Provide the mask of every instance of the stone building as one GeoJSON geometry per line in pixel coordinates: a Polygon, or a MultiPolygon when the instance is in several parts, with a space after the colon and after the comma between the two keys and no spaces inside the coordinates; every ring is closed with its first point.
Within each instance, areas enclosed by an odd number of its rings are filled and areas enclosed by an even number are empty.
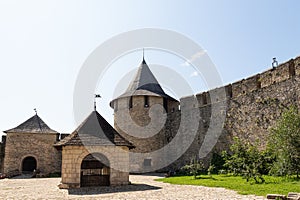
{"type": "Polygon", "coordinates": [[[6,140],[6,136],[2,136],[2,142],[0,142],[0,173],[3,172],[4,157],[5,145],[6,140]]]}
{"type": "MultiPolygon", "coordinates": [[[[177,112],[179,108],[179,102],[175,99],[164,92],[164,91],[151,71],[144,59],[143,60],[139,67],[135,76],[124,93],[110,102],[110,106],[114,109],[114,127],[120,134],[134,144],[136,148],[132,149],[132,153],[145,153],[161,149],[165,144],[165,121],[168,120],[167,114],[177,112]]],[[[151,156],[144,158],[145,157],[138,158],[131,156],[130,159],[130,166],[131,172],[142,172],[153,171],[151,166],[155,166],[160,159],[160,157],[155,158],[151,156]]]]}
{"type": "Polygon", "coordinates": [[[60,172],[61,164],[61,153],[53,145],[57,142],[59,137],[59,133],[53,130],[36,114],[25,122],[14,128],[4,131],[6,134],[5,148],[4,155],[3,172],[8,175],[12,173],[16,174],[24,172],[33,172],[33,170],[39,170],[43,174],[47,174],[55,172],[60,172]]]}
{"type": "Polygon", "coordinates": [[[87,186],[93,186],[124,185],[129,184],[129,149],[133,148],[133,145],[122,137],[97,111],[93,111],[75,131],[71,134],[56,144],[55,146],[62,149],[62,180],[59,186],[61,188],[75,188],[87,186]]]}

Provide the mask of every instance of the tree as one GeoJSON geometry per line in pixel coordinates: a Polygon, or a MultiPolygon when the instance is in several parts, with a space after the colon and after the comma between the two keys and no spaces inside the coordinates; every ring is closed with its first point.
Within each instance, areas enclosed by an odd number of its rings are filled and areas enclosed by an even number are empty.
{"type": "Polygon", "coordinates": [[[187,174],[195,176],[194,177],[194,179],[197,179],[197,175],[198,176],[203,172],[204,168],[204,166],[202,162],[198,159],[196,158],[198,157],[194,157],[193,159],[192,157],[190,164],[186,165],[181,168],[181,171],[183,171],[187,174]]]}
{"type": "Polygon", "coordinates": [[[272,168],[271,173],[274,174],[283,176],[296,174],[299,179],[300,167],[300,115],[297,108],[293,106],[283,112],[281,117],[278,121],[275,127],[271,129],[271,132],[268,143],[268,147],[273,153],[276,160],[272,168]]]}
{"type": "Polygon", "coordinates": [[[254,144],[254,145],[248,142],[242,142],[239,138],[235,137],[233,145],[230,148],[232,152],[232,155],[226,158],[225,167],[226,167],[235,175],[240,175],[244,177],[247,181],[247,182],[251,179],[255,180],[256,183],[262,183],[265,181],[262,175],[265,174],[265,168],[267,165],[268,160],[265,152],[261,151],[258,150],[258,143],[254,144]]]}
{"type": "Polygon", "coordinates": [[[220,154],[215,152],[212,154],[212,158],[210,162],[210,166],[213,166],[211,173],[214,174],[218,174],[219,172],[220,171],[225,170],[224,166],[225,162],[225,158],[224,160],[225,154],[224,156],[222,155],[227,153],[225,150],[223,154],[223,152],[220,154]]]}

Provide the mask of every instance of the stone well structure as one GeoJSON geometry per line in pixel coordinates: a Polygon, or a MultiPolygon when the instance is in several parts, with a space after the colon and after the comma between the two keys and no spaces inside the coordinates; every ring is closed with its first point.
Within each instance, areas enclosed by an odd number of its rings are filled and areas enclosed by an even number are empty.
{"type": "Polygon", "coordinates": [[[59,188],[77,188],[87,186],[92,186],[125,185],[129,183],[129,149],[133,148],[133,145],[122,137],[97,111],[93,111],[87,118],[73,133],[56,144],[55,146],[62,149],[62,179],[59,188]]]}

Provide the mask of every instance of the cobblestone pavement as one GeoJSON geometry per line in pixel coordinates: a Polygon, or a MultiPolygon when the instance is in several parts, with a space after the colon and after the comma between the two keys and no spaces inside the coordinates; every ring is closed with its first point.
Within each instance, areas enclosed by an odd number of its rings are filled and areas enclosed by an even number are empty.
{"type": "Polygon", "coordinates": [[[197,200],[251,200],[261,200],[266,198],[250,195],[240,195],[233,191],[221,188],[212,188],[199,186],[175,185],[154,181],[154,179],[162,177],[156,174],[157,175],[131,175],[130,178],[132,185],[116,187],[96,187],[75,189],[63,190],[58,189],[57,185],[60,183],[60,178],[50,178],[30,179],[26,178],[4,179],[0,180],[0,199],[75,199],[115,199],[138,200],[155,199],[190,200],[188,199],[197,200]]]}

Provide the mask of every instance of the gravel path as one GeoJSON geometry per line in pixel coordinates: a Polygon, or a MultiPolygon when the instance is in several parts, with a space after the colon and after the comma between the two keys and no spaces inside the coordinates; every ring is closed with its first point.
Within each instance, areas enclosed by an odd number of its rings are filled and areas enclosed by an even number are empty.
{"type": "Polygon", "coordinates": [[[154,179],[162,177],[158,175],[131,175],[129,180],[133,183],[132,185],[116,187],[98,187],[64,190],[60,190],[57,186],[60,182],[60,178],[51,178],[29,179],[24,178],[12,179],[4,179],[0,180],[0,199],[124,199],[128,200],[157,199],[187,200],[191,199],[194,200],[198,199],[205,200],[254,200],[261,200],[266,198],[250,195],[246,196],[240,195],[233,191],[220,188],[213,188],[198,186],[175,185],[154,181],[154,179]]]}

